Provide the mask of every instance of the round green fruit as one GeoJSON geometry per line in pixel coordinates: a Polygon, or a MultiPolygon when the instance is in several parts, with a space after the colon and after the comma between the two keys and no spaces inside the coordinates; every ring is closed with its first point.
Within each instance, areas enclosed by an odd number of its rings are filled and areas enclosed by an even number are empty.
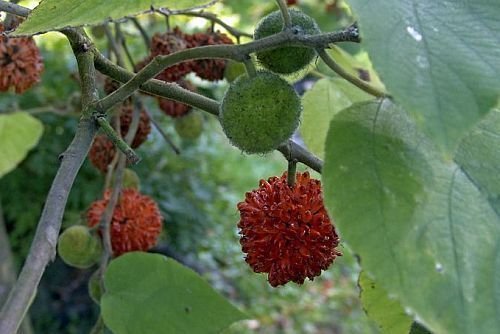
{"type": "Polygon", "coordinates": [[[176,119],[175,122],[175,129],[179,136],[184,139],[191,140],[197,139],[201,134],[203,130],[203,115],[199,111],[193,110],[184,116],[176,119]]]}
{"type": "Polygon", "coordinates": [[[88,291],[89,295],[94,302],[98,304],[100,304],[100,300],[102,296],[102,291],[101,287],[100,280],[99,270],[96,270],[91,276],[88,282],[88,291]]]}
{"type": "MultiPolygon", "coordinates": [[[[289,46],[291,47],[281,47],[276,49],[265,51],[256,52],[257,59],[261,65],[273,72],[283,74],[289,74],[294,73],[308,66],[313,60],[316,55],[315,51],[310,48],[289,46]]],[[[257,40],[280,32],[283,28],[283,21],[281,11],[275,11],[263,18],[258,24],[254,33],[254,39],[257,40]]],[[[300,29],[305,34],[319,34],[320,30],[315,20],[301,11],[293,9],[289,9],[292,25],[300,29]]]]}
{"type": "Polygon", "coordinates": [[[230,85],[223,98],[220,108],[219,116],[223,130],[233,145],[248,153],[266,153],[275,149],[282,143],[289,139],[298,126],[302,109],[301,101],[294,88],[278,75],[264,70],[251,77],[245,75],[240,77],[230,85]]]}
{"type": "Polygon", "coordinates": [[[246,73],[245,65],[243,63],[230,60],[226,63],[226,66],[224,74],[225,79],[230,83],[237,79],[240,75],[242,75],[246,73]]]}
{"type": "Polygon", "coordinates": [[[92,235],[87,227],[78,225],[67,228],[59,237],[57,248],[59,256],[67,264],[71,266],[84,269],[90,267],[98,261],[102,251],[102,247],[99,239],[92,235]]]}
{"type": "MultiPolygon", "coordinates": [[[[139,177],[136,173],[136,172],[128,168],[125,168],[124,171],[122,182],[122,188],[124,189],[131,188],[135,189],[140,190],[140,181],[139,177]]],[[[115,174],[113,174],[112,181],[112,185],[115,181],[115,174]]]]}

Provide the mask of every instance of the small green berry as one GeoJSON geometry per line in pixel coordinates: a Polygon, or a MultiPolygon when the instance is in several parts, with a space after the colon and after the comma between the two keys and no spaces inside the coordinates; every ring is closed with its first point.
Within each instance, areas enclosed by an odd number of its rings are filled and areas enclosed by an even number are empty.
{"type": "Polygon", "coordinates": [[[230,83],[237,79],[240,75],[242,75],[246,73],[246,71],[245,67],[243,63],[230,60],[226,64],[226,66],[224,74],[225,79],[230,83]]]}
{"type": "Polygon", "coordinates": [[[292,86],[279,76],[268,71],[259,71],[254,77],[241,76],[232,84],[226,92],[221,104],[219,114],[222,127],[225,133],[233,145],[248,153],[266,153],[272,151],[292,136],[299,123],[302,107],[300,98],[292,86]]]}
{"type": "Polygon", "coordinates": [[[88,284],[88,291],[89,295],[94,302],[98,304],[100,304],[100,300],[102,296],[102,291],[101,287],[99,271],[98,270],[93,273],[89,279],[88,284]]]}
{"type": "MultiPolygon", "coordinates": [[[[265,68],[276,73],[285,74],[289,74],[294,73],[308,66],[313,60],[316,55],[314,49],[303,47],[288,46],[266,51],[261,51],[256,53],[257,59],[265,68]]],[[[281,11],[275,11],[263,18],[258,24],[254,33],[254,39],[257,40],[280,32],[283,28],[283,21],[281,11]]],[[[320,33],[320,29],[314,19],[299,10],[293,9],[289,9],[292,25],[302,30],[306,34],[316,34],[320,33]]]]}
{"type": "Polygon", "coordinates": [[[203,121],[204,123],[203,115],[199,111],[193,110],[184,116],[179,118],[175,119],[175,129],[179,136],[184,139],[191,140],[195,140],[200,136],[203,131],[203,121]]]}
{"type": "Polygon", "coordinates": [[[79,225],[75,225],[68,228],[59,236],[57,248],[59,256],[67,264],[71,266],[84,269],[90,267],[98,261],[102,251],[102,247],[99,239],[91,234],[87,227],[79,225]]]}

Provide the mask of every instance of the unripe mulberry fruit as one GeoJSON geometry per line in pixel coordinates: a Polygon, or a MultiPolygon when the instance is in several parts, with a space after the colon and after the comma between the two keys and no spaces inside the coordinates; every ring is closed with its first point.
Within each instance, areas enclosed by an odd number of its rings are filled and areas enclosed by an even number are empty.
{"type": "Polygon", "coordinates": [[[93,301],[97,304],[100,304],[100,300],[102,296],[102,290],[101,288],[99,270],[98,270],[93,273],[89,279],[87,287],[88,287],[88,291],[89,295],[93,301]]]}
{"type": "Polygon", "coordinates": [[[59,237],[57,247],[58,253],[62,260],[67,264],[71,266],[84,269],[90,267],[98,261],[102,251],[102,247],[100,241],[97,237],[93,236],[87,227],[78,225],[67,228],[59,237]]]}
{"type": "Polygon", "coordinates": [[[8,91],[11,87],[14,88],[16,93],[20,94],[24,92],[40,80],[43,69],[43,64],[40,52],[32,37],[19,37],[13,38],[3,35],[4,27],[0,22],[0,92],[8,91]]]}
{"type": "MultiPolygon", "coordinates": [[[[163,219],[159,209],[155,201],[149,197],[140,193],[135,189],[124,189],[114,210],[111,222],[111,243],[114,256],[118,256],[126,252],[137,251],[146,251],[155,246],[157,242],[158,237],[161,232],[163,219]]],[[[90,227],[98,226],[108,203],[110,198],[111,193],[109,190],[104,193],[104,199],[93,202],[87,212],[87,222],[90,227]]]]}
{"type": "Polygon", "coordinates": [[[200,136],[203,131],[203,121],[204,123],[203,115],[198,111],[191,111],[186,115],[175,120],[175,129],[179,136],[184,139],[191,140],[195,140],[200,136]]]}
{"type": "Polygon", "coordinates": [[[233,145],[248,153],[266,153],[275,149],[292,136],[299,123],[302,107],[300,98],[292,86],[279,76],[270,72],[262,71],[251,77],[245,75],[240,77],[230,85],[222,100],[219,114],[222,127],[225,133],[233,145]]]}
{"type": "Polygon", "coordinates": [[[230,60],[230,61],[227,62],[224,74],[225,79],[230,83],[234,81],[240,76],[247,73],[244,65],[243,63],[230,60]]]}
{"type": "Polygon", "coordinates": [[[290,280],[301,285],[307,277],[311,280],[320,275],[322,270],[326,270],[337,256],[343,255],[336,249],[339,243],[339,238],[332,224],[324,206],[320,181],[311,179],[308,172],[296,174],[296,183],[291,187],[287,182],[287,172],[280,177],[271,177],[267,181],[261,180],[258,189],[246,193],[245,200],[237,205],[240,215],[238,226],[240,230],[242,250],[246,255],[245,260],[256,273],[267,273],[270,285],[274,287],[286,284],[290,280]]]}
{"type": "MultiPolygon", "coordinates": [[[[265,51],[260,51],[256,53],[257,59],[265,68],[276,73],[285,74],[289,74],[294,73],[308,66],[313,60],[316,54],[313,49],[305,47],[287,46],[265,51]]],[[[257,40],[280,32],[283,28],[283,19],[280,11],[275,11],[262,19],[259,23],[254,33],[254,39],[257,40]]],[[[294,9],[290,9],[289,11],[293,27],[296,26],[304,33],[313,35],[321,32],[315,20],[301,11],[294,9]]]]}

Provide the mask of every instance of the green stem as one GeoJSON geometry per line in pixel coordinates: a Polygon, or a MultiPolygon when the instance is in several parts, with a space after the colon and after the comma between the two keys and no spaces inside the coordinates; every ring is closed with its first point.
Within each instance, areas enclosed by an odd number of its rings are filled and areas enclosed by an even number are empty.
{"type": "Polygon", "coordinates": [[[129,163],[134,164],[138,163],[140,160],[140,158],[133,150],[117,133],[109,123],[105,117],[100,115],[95,118],[97,122],[101,128],[108,137],[119,150],[124,153],[129,163]]]}
{"type": "Polygon", "coordinates": [[[388,94],[374,87],[368,83],[353,75],[348,72],[340,66],[328,55],[326,51],[322,49],[318,49],[317,52],[320,57],[328,67],[329,67],[340,76],[354,85],[367,93],[379,98],[384,97],[390,97],[388,94]]]}
{"type": "Polygon", "coordinates": [[[249,57],[242,63],[244,63],[247,74],[249,78],[255,77],[256,73],[256,69],[252,60],[251,57],[249,57]]]}
{"type": "Polygon", "coordinates": [[[287,4],[286,3],[284,0],[276,0],[278,6],[282,16],[283,20],[283,30],[292,27],[292,23],[287,4]]]}
{"type": "Polygon", "coordinates": [[[296,178],[297,162],[297,160],[295,159],[290,159],[289,161],[288,159],[288,163],[287,182],[289,187],[292,188],[294,187],[296,178]]]}

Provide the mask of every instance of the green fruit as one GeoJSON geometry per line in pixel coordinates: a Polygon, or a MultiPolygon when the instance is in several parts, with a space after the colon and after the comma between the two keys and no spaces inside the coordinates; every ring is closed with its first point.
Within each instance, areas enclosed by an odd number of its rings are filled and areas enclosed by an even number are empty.
{"type": "Polygon", "coordinates": [[[245,67],[243,63],[230,60],[226,64],[226,66],[224,74],[225,79],[230,83],[237,79],[240,75],[242,75],[246,73],[246,71],[245,67]]]}
{"type": "Polygon", "coordinates": [[[282,143],[289,139],[298,126],[302,109],[301,101],[294,88],[278,75],[265,71],[259,71],[254,77],[240,76],[229,88],[224,95],[220,108],[219,116],[223,130],[233,145],[248,153],[264,153],[274,150],[282,143]]]}
{"type": "MultiPolygon", "coordinates": [[[[122,182],[122,188],[124,189],[131,188],[135,189],[140,190],[140,180],[137,174],[133,170],[126,168],[124,171],[122,182]]],[[[112,185],[115,181],[115,175],[113,175],[112,180],[112,185]]]]}
{"type": "MultiPolygon", "coordinates": [[[[256,52],[257,59],[264,67],[276,73],[285,74],[290,74],[298,71],[309,65],[313,60],[316,55],[315,51],[310,48],[289,46],[291,47],[281,47],[276,49],[265,51],[256,52]]],[[[280,11],[275,11],[262,19],[259,23],[254,33],[254,39],[257,40],[280,32],[283,28],[283,19],[280,11]]],[[[301,31],[306,34],[319,34],[320,30],[315,20],[301,11],[293,9],[289,9],[292,25],[299,27],[301,31]]]]}
{"type": "Polygon", "coordinates": [[[98,261],[102,251],[102,247],[99,239],[92,235],[87,227],[79,225],[75,225],[65,230],[59,237],[57,248],[59,256],[67,264],[71,266],[84,269],[90,267],[98,261]]]}
{"type": "Polygon", "coordinates": [[[176,119],[175,122],[175,129],[179,136],[184,139],[191,140],[197,139],[201,134],[203,130],[203,115],[198,111],[193,110],[184,116],[176,119]]]}
{"type": "Polygon", "coordinates": [[[99,270],[96,270],[91,276],[88,282],[88,291],[89,295],[94,302],[98,304],[100,304],[100,300],[102,296],[102,292],[100,280],[99,270]]]}
{"type": "Polygon", "coordinates": [[[99,39],[103,38],[106,34],[105,25],[99,25],[91,27],[91,31],[92,35],[98,39],[99,39]]]}

